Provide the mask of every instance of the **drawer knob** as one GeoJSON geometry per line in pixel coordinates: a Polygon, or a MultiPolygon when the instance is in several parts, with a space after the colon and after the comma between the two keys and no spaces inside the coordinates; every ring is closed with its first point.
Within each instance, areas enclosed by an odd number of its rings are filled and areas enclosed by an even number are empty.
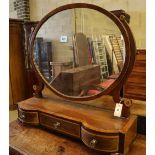
{"type": "Polygon", "coordinates": [[[97,140],[93,139],[90,141],[90,146],[93,147],[95,147],[97,143],[97,140]]]}
{"type": "Polygon", "coordinates": [[[19,115],[22,117],[20,118],[23,118],[24,120],[25,116],[24,114],[19,115]]]}
{"type": "Polygon", "coordinates": [[[60,122],[57,122],[53,124],[55,129],[59,127],[60,126],[60,122]]]}

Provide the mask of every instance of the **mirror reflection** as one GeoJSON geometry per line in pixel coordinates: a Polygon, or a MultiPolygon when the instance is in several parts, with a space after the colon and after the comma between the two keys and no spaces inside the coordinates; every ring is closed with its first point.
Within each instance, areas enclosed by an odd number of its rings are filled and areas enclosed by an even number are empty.
{"type": "Polygon", "coordinates": [[[103,14],[95,10],[83,8],[72,9],[63,11],[51,17],[43,24],[39,30],[35,39],[34,52],[34,58],[35,64],[48,83],[58,91],[66,95],[73,96],[89,96],[97,94],[103,91],[109,87],[118,77],[123,67],[124,62],[125,58],[125,47],[123,38],[119,29],[115,23],[109,18],[103,14]]]}

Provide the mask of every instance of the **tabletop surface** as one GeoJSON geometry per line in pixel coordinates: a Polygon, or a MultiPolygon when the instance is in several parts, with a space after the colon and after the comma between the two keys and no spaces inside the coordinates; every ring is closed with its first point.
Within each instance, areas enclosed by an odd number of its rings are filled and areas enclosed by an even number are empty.
{"type": "MultiPolygon", "coordinates": [[[[9,145],[11,155],[17,154],[34,155],[75,155],[73,154],[80,155],[103,155],[103,153],[97,152],[94,151],[88,148],[79,140],[74,139],[54,132],[43,129],[41,129],[34,127],[25,126],[21,124],[17,121],[14,121],[10,123],[10,145],[9,145]]],[[[130,151],[127,155],[145,155],[146,153],[146,147],[145,142],[146,144],[146,139],[144,135],[137,135],[136,139],[132,145],[130,151]]]]}

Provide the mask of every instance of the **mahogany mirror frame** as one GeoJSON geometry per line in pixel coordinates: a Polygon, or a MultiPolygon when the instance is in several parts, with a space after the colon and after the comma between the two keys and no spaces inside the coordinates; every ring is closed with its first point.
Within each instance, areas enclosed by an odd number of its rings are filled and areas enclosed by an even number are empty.
{"type": "Polygon", "coordinates": [[[79,3],[72,3],[74,4],[69,4],[61,6],[48,13],[47,15],[43,17],[39,23],[37,25],[32,33],[30,40],[30,44],[29,48],[30,52],[30,59],[32,66],[32,67],[35,72],[37,77],[40,82],[40,83],[37,87],[38,91],[42,91],[43,87],[42,84],[44,84],[52,91],[57,95],[64,98],[68,100],[79,101],[86,101],[90,100],[95,99],[102,96],[103,95],[112,95],[115,102],[119,102],[120,100],[120,92],[123,85],[126,81],[128,77],[131,72],[134,65],[136,51],[136,47],[133,35],[123,14],[119,17],[114,14],[113,13],[93,4],[79,3]],[[95,10],[105,15],[111,19],[118,27],[122,34],[124,39],[125,45],[126,54],[125,61],[123,68],[118,78],[106,89],[100,93],[92,96],[80,97],[67,96],[67,95],[61,93],[51,86],[50,85],[45,79],[36,66],[34,62],[34,53],[33,55],[34,49],[34,44],[37,33],[41,27],[49,18],[58,13],[65,10],[71,9],[75,9],[76,8],[86,8],[95,10]]]}

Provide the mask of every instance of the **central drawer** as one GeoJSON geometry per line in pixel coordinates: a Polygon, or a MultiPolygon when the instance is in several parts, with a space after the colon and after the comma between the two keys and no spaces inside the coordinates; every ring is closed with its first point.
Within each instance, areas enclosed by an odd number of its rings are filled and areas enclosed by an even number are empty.
{"type": "Polygon", "coordinates": [[[44,126],[50,129],[55,129],[53,130],[59,131],[66,134],[76,137],[80,138],[80,124],[75,123],[70,121],[59,118],[49,115],[42,113],[39,114],[40,120],[40,125],[44,126]]]}

